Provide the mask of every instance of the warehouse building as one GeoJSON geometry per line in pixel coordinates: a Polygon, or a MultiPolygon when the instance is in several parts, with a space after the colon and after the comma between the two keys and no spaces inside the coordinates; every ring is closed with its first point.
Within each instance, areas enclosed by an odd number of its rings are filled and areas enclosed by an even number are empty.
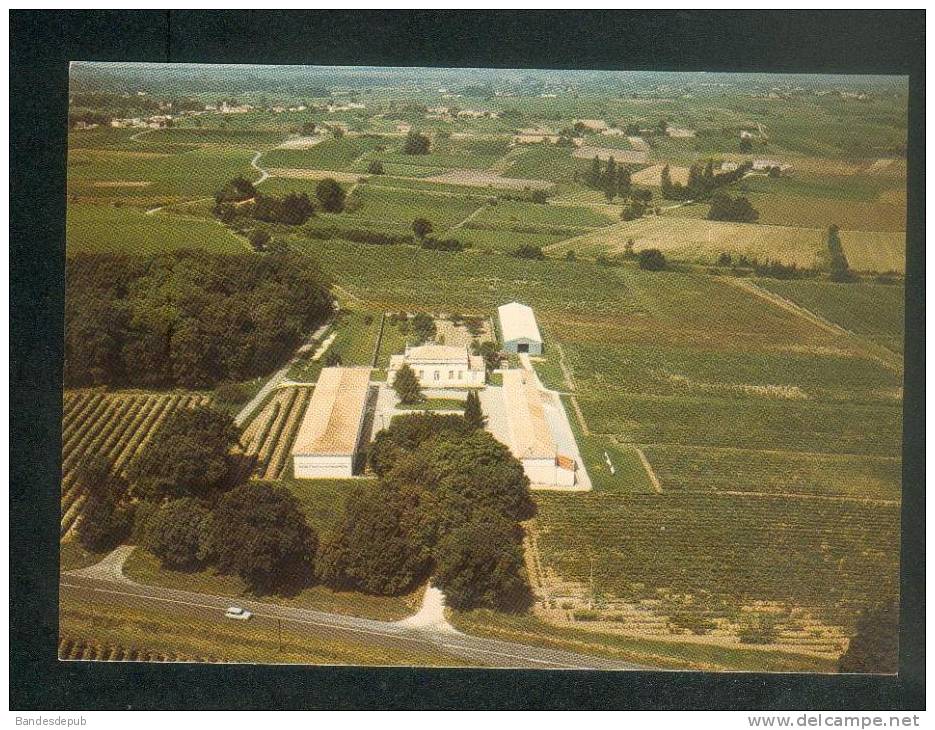
{"type": "Polygon", "coordinates": [[[524,369],[509,369],[503,371],[503,396],[509,432],[509,447],[514,456],[520,461],[527,476],[533,485],[557,487],[573,487],[576,482],[577,463],[570,455],[560,453],[547,418],[543,402],[544,394],[540,389],[535,374],[524,369]]]}
{"type": "Polygon", "coordinates": [[[498,314],[502,344],[502,349],[507,352],[541,355],[543,351],[543,342],[532,308],[514,301],[498,307],[498,314]]]}
{"type": "Polygon", "coordinates": [[[482,356],[471,355],[466,347],[448,346],[430,344],[413,347],[407,347],[404,354],[391,356],[387,380],[391,385],[395,380],[396,374],[405,363],[415,372],[421,386],[425,388],[460,388],[483,387],[486,381],[486,367],[482,356]]]}
{"type": "Polygon", "coordinates": [[[336,478],[352,476],[360,443],[370,384],[370,368],[353,368],[330,367],[322,369],[293,445],[294,473],[296,478],[336,478]]]}

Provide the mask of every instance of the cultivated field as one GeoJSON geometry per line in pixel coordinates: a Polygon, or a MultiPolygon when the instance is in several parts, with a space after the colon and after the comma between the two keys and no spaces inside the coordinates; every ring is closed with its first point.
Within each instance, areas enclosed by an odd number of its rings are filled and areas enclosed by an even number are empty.
{"type": "MultiPolygon", "coordinates": [[[[637,251],[647,248],[656,248],[677,259],[712,263],[720,253],[742,254],[762,261],[775,260],[807,268],[816,265],[824,248],[826,229],[787,226],[735,223],[665,216],[644,218],[622,223],[553,245],[548,250],[556,255],[572,249],[579,255],[594,256],[600,253],[616,254],[623,251],[628,241],[632,240],[637,251]]],[[[854,231],[842,230],[840,237],[850,264],[854,270],[905,271],[905,234],[900,232],[854,231]]]]}
{"type": "Polygon", "coordinates": [[[291,474],[292,464],[291,448],[313,389],[305,387],[287,387],[276,390],[269,402],[253,419],[243,432],[241,442],[249,459],[247,465],[255,479],[274,480],[282,478],[284,474],[291,474]]]}

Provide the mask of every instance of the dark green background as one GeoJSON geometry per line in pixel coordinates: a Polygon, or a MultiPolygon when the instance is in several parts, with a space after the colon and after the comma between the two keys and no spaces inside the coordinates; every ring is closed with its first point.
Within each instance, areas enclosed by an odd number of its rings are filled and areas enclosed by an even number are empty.
{"type": "Polygon", "coordinates": [[[314,12],[178,11],[12,11],[11,15],[10,250],[11,601],[10,640],[11,709],[307,709],[374,708],[684,709],[888,709],[924,707],[924,56],[924,11],[623,12],[463,11],[314,12]],[[57,621],[67,79],[69,60],[487,67],[758,71],[826,73],[893,73],[910,75],[909,201],[907,296],[901,664],[900,678],[886,677],[673,673],[629,673],[387,669],[91,663],[57,662],[57,621]]]}

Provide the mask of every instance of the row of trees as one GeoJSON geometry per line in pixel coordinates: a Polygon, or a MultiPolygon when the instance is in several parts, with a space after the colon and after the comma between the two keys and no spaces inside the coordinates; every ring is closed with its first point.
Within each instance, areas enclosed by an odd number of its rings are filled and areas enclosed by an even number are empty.
{"type": "Polygon", "coordinates": [[[709,211],[706,217],[708,220],[753,223],[758,220],[759,214],[745,196],[732,197],[724,193],[717,193],[711,198],[709,211]]]}
{"type": "Polygon", "coordinates": [[[210,387],[222,381],[239,381],[265,374],[287,358],[305,335],[330,315],[333,305],[329,280],[312,257],[279,250],[267,256],[208,254],[202,251],[183,251],[147,257],[105,253],[76,255],[66,261],[65,342],[64,383],[69,387],[106,384],[146,387],[210,387]]]}
{"type": "Polygon", "coordinates": [[[602,163],[599,157],[595,156],[587,170],[583,174],[582,181],[587,187],[604,192],[607,199],[612,201],[615,197],[628,198],[631,193],[631,176],[628,166],[624,164],[618,165],[613,156],[609,157],[606,163],[602,163]]]}
{"type": "Polygon", "coordinates": [[[685,185],[671,180],[671,174],[668,164],[664,167],[661,173],[661,193],[664,198],[672,200],[698,200],[705,199],[717,189],[740,180],[752,168],[752,164],[748,162],[738,165],[737,169],[721,172],[714,172],[714,161],[710,160],[703,164],[697,163],[690,165],[688,179],[685,185]]]}

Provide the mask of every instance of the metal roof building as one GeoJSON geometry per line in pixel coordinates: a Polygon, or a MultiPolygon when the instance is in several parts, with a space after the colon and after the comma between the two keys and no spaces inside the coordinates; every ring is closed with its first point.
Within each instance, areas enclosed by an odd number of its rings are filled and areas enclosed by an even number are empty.
{"type": "Polygon", "coordinates": [[[543,341],[532,308],[514,301],[503,305],[498,308],[498,315],[503,349],[508,352],[533,354],[538,355],[542,354],[543,348],[543,341]]]}
{"type": "Polygon", "coordinates": [[[360,439],[369,390],[370,368],[353,368],[329,367],[322,369],[306,410],[292,449],[295,477],[300,478],[331,478],[352,476],[360,439]]]}

